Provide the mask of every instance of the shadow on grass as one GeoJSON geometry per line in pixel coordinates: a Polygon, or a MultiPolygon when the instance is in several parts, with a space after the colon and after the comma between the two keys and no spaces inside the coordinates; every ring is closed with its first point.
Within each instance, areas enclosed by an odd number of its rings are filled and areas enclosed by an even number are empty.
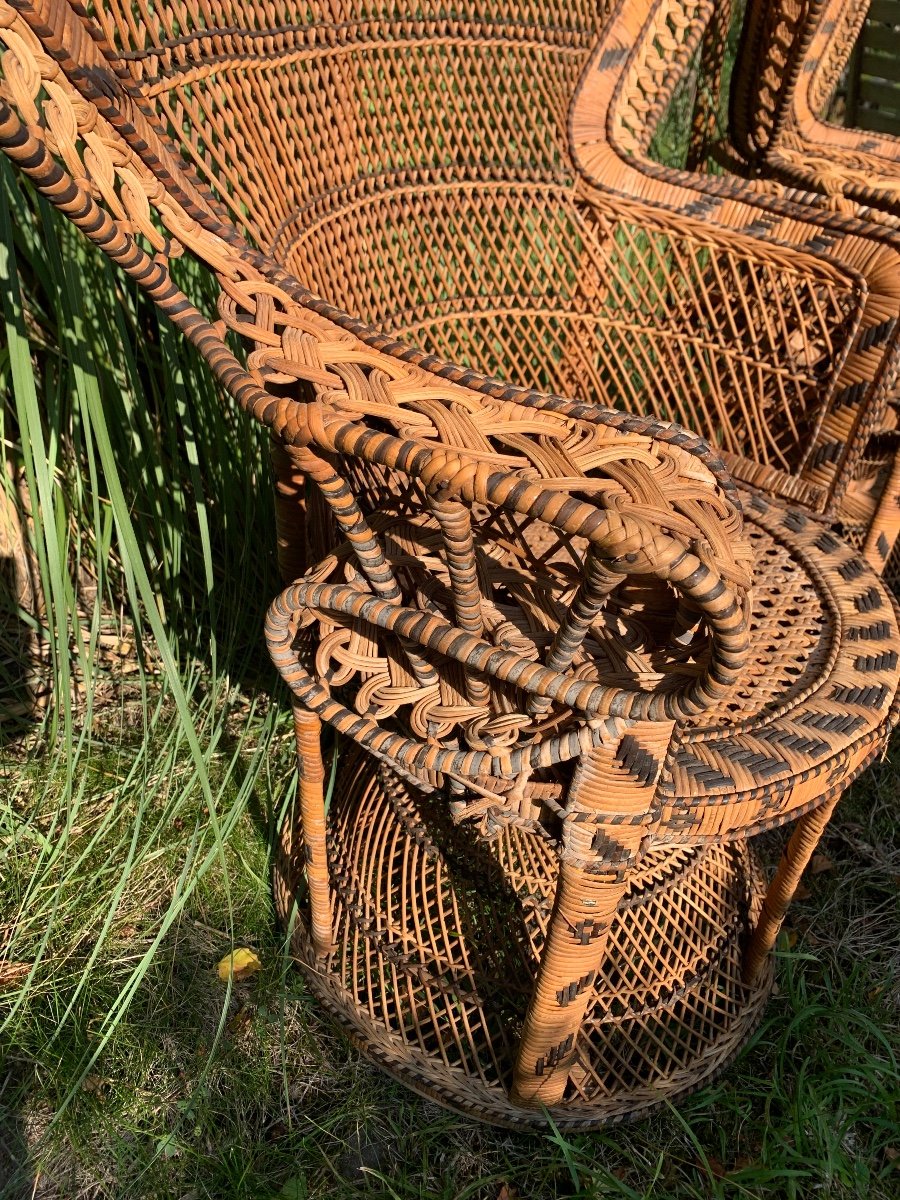
{"type": "Polygon", "coordinates": [[[373,1196],[393,1200],[497,1200],[506,1185],[509,1197],[638,1197],[642,1200],[767,1200],[792,1195],[888,1200],[897,1194],[894,1162],[898,1111],[897,948],[885,902],[896,863],[896,843],[881,836],[891,815],[893,770],[885,765],[852,794],[824,846],[836,865],[813,876],[792,920],[796,943],[780,956],[779,988],[762,1027],[736,1064],[703,1092],[632,1127],[564,1138],[516,1135],[484,1127],[418,1099],[359,1059],[307,998],[302,980],[285,958],[264,885],[265,847],[249,814],[227,859],[235,923],[233,944],[250,946],[261,956],[262,971],[228,990],[216,976],[216,963],[233,943],[223,921],[222,879],[199,889],[182,920],[162,943],[106,1048],[54,1127],[46,1121],[75,1083],[83,1052],[122,984],[128,959],[144,947],[154,922],[113,939],[86,997],[50,1049],[40,1031],[67,995],[43,998],[44,1012],[16,1053],[31,1072],[12,1081],[23,1115],[11,1118],[8,1158],[32,1156],[18,1192],[0,1193],[7,1200],[20,1200],[30,1182],[44,1199],[153,1197],[204,1200],[272,1200],[276,1197],[373,1196]]]}
{"type": "MultiPolygon", "coordinates": [[[[0,555],[0,750],[23,737],[40,715],[36,708],[35,685],[39,664],[35,631],[26,619],[21,605],[32,583],[27,575],[23,580],[23,563],[20,557],[10,553],[0,555]]],[[[0,544],[3,540],[2,517],[0,517],[0,544]]]]}
{"type": "Polygon", "coordinates": [[[0,1200],[31,1200],[38,1195],[35,1179],[31,1169],[31,1157],[20,1114],[20,1107],[23,1099],[34,1085],[25,1082],[21,1071],[13,1067],[7,1057],[6,1072],[0,1078],[0,1200]]]}

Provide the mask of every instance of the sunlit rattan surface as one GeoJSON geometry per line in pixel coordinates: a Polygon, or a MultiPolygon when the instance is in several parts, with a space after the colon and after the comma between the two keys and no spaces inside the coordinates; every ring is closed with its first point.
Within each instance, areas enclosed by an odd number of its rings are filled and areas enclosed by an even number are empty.
{"type": "Polygon", "coordinates": [[[868,207],[870,219],[881,219],[894,229],[900,216],[900,139],[892,135],[839,126],[824,116],[852,51],[869,8],[868,0],[806,0],[786,5],[775,0],[752,0],[748,5],[732,100],[732,136],[738,150],[748,162],[796,186],[824,193],[837,205],[842,197],[868,207]]]}
{"type": "MultiPolygon", "coordinates": [[[[671,590],[638,564],[599,606],[588,631],[574,644],[565,668],[575,680],[627,691],[629,699],[578,700],[595,714],[676,721],[656,795],[660,806],[654,838],[695,842],[771,827],[820,802],[832,779],[865,764],[883,731],[896,689],[898,625],[894,606],[863,559],[819,521],[758,494],[744,494],[745,535],[732,526],[736,596],[750,582],[744,626],[737,627],[728,654],[737,654],[736,685],[704,690],[697,705],[686,695],[708,668],[709,643],[705,635],[679,637],[671,590]]],[[[551,762],[539,747],[555,738],[554,763],[579,757],[584,719],[557,703],[530,715],[524,694],[507,688],[468,699],[463,662],[477,663],[476,645],[494,645],[534,663],[547,661],[583,586],[588,541],[539,517],[536,498],[518,513],[456,495],[453,502],[470,535],[478,577],[470,582],[480,627],[468,643],[455,641],[459,584],[449,571],[446,520],[419,482],[401,472],[374,490],[350,458],[340,473],[362,505],[373,505],[368,524],[398,593],[394,618],[368,604],[369,591],[349,540],[284,594],[269,638],[281,668],[306,706],[412,775],[422,774],[417,740],[435,743],[427,771],[450,769],[504,792],[527,760],[537,769],[551,762]],[[398,648],[396,635],[413,636],[445,660],[439,676],[418,680],[398,648]],[[399,722],[400,741],[388,748],[381,738],[381,726],[399,722]],[[300,621],[299,657],[284,638],[300,621]],[[417,610],[434,621],[405,632],[417,610]],[[459,666],[445,659],[447,646],[455,646],[459,666]]],[[[615,511],[648,469],[646,458],[585,423],[512,405],[486,405],[470,419],[461,406],[441,437],[442,413],[435,405],[417,431],[420,444],[436,436],[463,455],[477,444],[488,462],[506,461],[508,471],[560,500],[571,487],[588,503],[615,511]]],[[[684,498],[654,518],[680,542],[707,489],[684,474],[679,483],[684,498]]],[[[657,462],[647,479],[677,495],[678,468],[689,459],[646,441],[657,462]]],[[[564,802],[563,782],[536,784],[541,795],[554,786],[564,802]]],[[[406,414],[397,409],[392,420],[403,430],[406,414]]]]}
{"type": "MultiPolygon", "coordinates": [[[[283,290],[373,342],[485,389],[484,372],[518,384],[598,399],[681,420],[734,455],[729,465],[743,479],[837,517],[878,566],[878,537],[892,541],[899,523],[878,510],[892,456],[871,463],[870,434],[884,427],[896,362],[899,251],[870,241],[859,223],[837,224],[786,199],[719,187],[700,177],[653,168],[646,149],[713,9],[712,0],[630,0],[617,4],[493,5],[489,14],[474,0],[450,12],[439,5],[317,4],[303,16],[219,0],[200,12],[176,3],[135,13],[115,3],[93,6],[104,40],[87,40],[82,23],[64,0],[17,0],[18,23],[40,33],[111,127],[91,116],[90,160],[142,231],[151,236],[141,189],[154,195],[174,236],[216,265],[248,261],[283,290]],[[612,365],[589,342],[560,370],[566,326],[585,309],[612,365]],[[621,288],[599,287],[594,273],[611,254],[624,274],[621,288]],[[449,306],[480,320],[468,330],[437,329],[449,306]],[[163,181],[164,196],[140,175],[139,158],[163,181]],[[178,160],[179,148],[196,172],[193,183],[178,160]],[[605,212],[595,189],[618,198],[605,212]],[[255,257],[241,233],[272,258],[255,257]],[[683,362],[686,354],[710,358],[703,366],[683,362]],[[737,340],[750,350],[735,361],[737,340]],[[620,201],[632,197],[631,220],[620,201]]],[[[255,315],[254,289],[241,286],[243,332],[266,331],[270,313],[255,315]]],[[[40,72],[10,73],[21,105],[40,81],[40,72]]]]}
{"type": "Polygon", "coordinates": [[[801,873],[842,790],[881,748],[895,722],[900,641],[893,606],[876,575],[900,524],[887,486],[896,355],[900,252],[851,215],[822,213],[788,192],[690,178],[651,164],[646,149],[713,6],[683,2],[442,4],[318,1],[302,9],[213,0],[203,6],[0,0],[0,146],[29,180],[143,289],[198,348],[231,398],[272,432],[280,563],[290,588],[269,610],[268,645],[293,691],[299,763],[298,805],[285,824],[276,893],[282,915],[303,900],[296,949],[315,991],[375,1058],[420,1090],[490,1120],[533,1125],[543,1103],[577,1126],[622,1117],[699,1083],[730,1058],[756,1020],[771,977],[770,950],[801,873]],[[473,887],[452,867],[464,845],[477,880],[492,880],[521,916],[518,934],[495,948],[462,912],[473,887]],[[798,820],[775,879],[764,890],[742,841],[755,830],[798,820]],[[345,755],[340,796],[326,815],[320,717],[362,751],[345,755]],[[213,301],[197,309],[179,287],[185,254],[207,269],[213,301]],[[500,979],[505,954],[519,966],[500,979]],[[843,526],[856,550],[827,527],[843,526]]]}

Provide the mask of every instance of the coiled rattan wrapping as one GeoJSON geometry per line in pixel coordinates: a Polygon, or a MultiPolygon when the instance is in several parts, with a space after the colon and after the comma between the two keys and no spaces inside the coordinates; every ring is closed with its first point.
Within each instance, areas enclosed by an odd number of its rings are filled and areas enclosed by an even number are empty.
{"type": "Polygon", "coordinates": [[[769,951],[803,867],[841,791],[883,745],[896,719],[899,635],[893,607],[872,569],[889,549],[873,434],[884,435],[895,368],[898,251],[851,217],[809,213],[791,195],[743,193],[655,170],[644,152],[710,5],[501,3],[497,6],[317,1],[306,9],[227,2],[138,6],[58,0],[0,0],[0,146],[35,186],[143,288],[202,353],[230,396],[273,434],[280,560],[289,588],[272,606],[266,631],[273,657],[292,690],[300,767],[297,812],[287,821],[275,892],[286,920],[299,899],[295,947],[314,990],[375,1059],[420,1090],[490,1120],[534,1125],[544,1104],[575,1127],[623,1117],[700,1082],[731,1057],[757,1017],[771,977],[769,951]],[[776,879],[765,892],[742,841],[755,831],[800,818],[776,879]],[[189,253],[209,269],[218,292],[215,311],[200,313],[178,288],[178,258],[189,253]],[[338,730],[340,792],[326,814],[321,722],[338,730]],[[485,890],[511,915],[502,939],[471,897],[485,890]],[[865,559],[817,518],[844,525],[865,559]],[[740,495],[728,470],[757,491],[740,495]]]}
{"type": "Polygon", "coordinates": [[[844,197],[851,212],[854,202],[866,207],[868,217],[896,229],[900,211],[900,140],[892,135],[839,126],[825,120],[825,112],[859,35],[869,7],[868,0],[807,0],[793,4],[754,0],[748,5],[732,99],[731,135],[737,150],[749,164],[790,184],[823,193],[838,205],[844,197]],[[749,62],[762,64],[763,70],[747,70],[749,62]]]}

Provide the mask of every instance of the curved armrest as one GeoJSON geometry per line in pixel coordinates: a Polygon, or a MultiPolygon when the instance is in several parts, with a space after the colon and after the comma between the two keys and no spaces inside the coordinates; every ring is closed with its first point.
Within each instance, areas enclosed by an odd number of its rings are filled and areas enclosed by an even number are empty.
{"type": "MultiPolygon", "coordinates": [[[[551,702],[573,713],[585,728],[603,717],[666,722],[696,715],[723,699],[739,677],[749,649],[745,610],[748,552],[738,515],[708,478],[680,480],[669,448],[658,458],[626,437],[598,444],[594,428],[509,404],[501,414],[485,409],[475,414],[482,441],[501,426],[508,445],[526,453],[529,443],[522,429],[534,427],[535,462],[553,450],[552,432],[567,432],[570,474],[533,479],[525,456],[525,469],[452,443],[445,429],[443,444],[431,444],[423,434],[402,439],[361,423],[349,422],[323,402],[305,409],[306,433],[294,426],[291,435],[309,457],[300,462],[331,501],[347,547],[282,595],[269,614],[267,633],[272,656],[302,704],[375,749],[389,733],[366,713],[373,697],[369,682],[359,690],[360,714],[353,715],[328,693],[326,667],[306,668],[292,646],[296,624],[318,621],[326,632],[342,625],[355,641],[341,642],[339,683],[356,673],[383,680],[379,693],[389,712],[409,703],[411,725],[425,737],[432,705],[455,725],[472,721],[510,722],[533,747],[487,754],[475,773],[495,774],[568,758],[579,752],[587,731],[544,738],[545,714],[551,702]],[[699,641],[701,657],[676,684],[658,691],[590,681],[569,669],[605,605],[620,586],[639,592],[648,578],[657,584],[678,655],[678,632],[704,622],[709,642],[699,641]],[[534,604],[550,617],[543,646],[519,637],[503,616],[512,644],[497,630],[488,641],[482,617],[494,608],[490,562],[499,588],[526,619],[534,604]],[[358,478],[363,464],[391,473],[395,487],[385,512],[363,513],[345,481],[358,478]],[[457,666],[475,684],[503,683],[507,691],[475,686],[466,701],[442,700],[443,671],[424,680],[415,664],[440,662],[457,666]],[[539,526],[538,546],[569,548],[568,572],[533,580],[528,563],[539,564],[527,540],[531,526],[539,526]],[[416,676],[389,673],[397,658],[390,645],[404,647],[416,676]],[[432,518],[424,518],[423,505],[398,499],[416,495],[415,480],[424,488],[432,518]],[[389,536],[399,537],[417,550],[386,552],[389,536]],[[561,610],[551,598],[556,585],[567,598],[561,610]],[[348,583],[323,582],[343,570],[348,583]],[[512,701],[510,688],[531,699],[512,701]]],[[[422,742],[408,741],[398,761],[421,767],[422,742]]],[[[464,752],[449,752],[435,769],[459,773],[464,752]]],[[[428,735],[428,763],[438,747],[428,735]]]]}
{"type": "Polygon", "coordinates": [[[46,141],[25,125],[0,91],[0,147],[32,182],[34,186],[152,298],[171,320],[199,349],[222,384],[243,408],[290,444],[305,406],[284,393],[282,385],[303,381],[352,420],[364,416],[393,418],[406,434],[428,428],[434,437],[434,423],[419,410],[431,400],[448,410],[460,403],[475,411],[514,402],[597,426],[614,438],[633,439],[636,447],[659,441],[695,464],[696,483],[703,479],[710,501],[740,511],[740,502],[728,471],[709,443],[678,424],[505,385],[499,397],[496,388],[484,393],[449,382],[423,368],[378,350],[302,305],[244,264],[230,263],[230,270],[218,274],[220,322],[212,324],[188,299],[172,279],[164,249],[151,257],[130,230],[128,222],[116,218],[53,157],[46,141]],[[245,370],[224,340],[227,327],[255,346],[245,370]]]}
{"type": "MultiPolygon", "coordinates": [[[[459,779],[490,777],[509,780],[524,773],[574,759],[621,729],[620,715],[609,710],[644,707],[655,712],[657,705],[639,703],[655,699],[647,694],[595,685],[540,666],[527,659],[465,635],[461,630],[427,613],[392,605],[349,589],[302,583],[285,590],[271,605],[266,618],[266,638],[272,661],[301,706],[349,737],[378,758],[415,777],[428,771],[459,779]],[[535,696],[547,696],[583,715],[582,723],[561,733],[529,739],[521,746],[497,750],[461,750],[411,738],[345,706],[303,664],[293,646],[297,620],[303,611],[345,615],[407,638],[445,658],[454,660],[535,696]]],[[[672,716],[653,716],[664,728],[671,728],[672,716]]],[[[671,695],[687,703],[690,689],[671,695]]]]}
{"type": "MultiPolygon", "coordinates": [[[[625,576],[653,575],[683,597],[686,624],[702,615],[711,638],[710,666],[701,679],[682,692],[660,697],[635,692],[617,699],[610,711],[659,717],[696,712],[719,698],[735,681],[748,648],[744,609],[749,555],[727,474],[719,466],[720,485],[703,462],[716,460],[694,437],[660,422],[594,409],[578,422],[570,415],[578,407],[558,398],[529,418],[513,440],[507,428],[513,412],[528,411],[511,401],[493,401],[384,355],[300,306],[266,280],[222,277],[221,320],[256,343],[247,373],[224,342],[224,329],[211,326],[173,283],[164,254],[150,257],[127,230],[56,162],[44,141],[23,125],[9,104],[0,98],[0,145],[44,194],[131,276],[202,352],[219,380],[244,409],[271,429],[285,445],[314,455],[353,459],[366,468],[399,473],[423,486],[438,510],[448,503],[485,504],[541,522],[588,546],[584,578],[552,652],[555,665],[568,665],[568,640],[582,637],[611,589],[625,576]],[[300,378],[312,386],[315,402],[305,403],[266,391],[259,383],[291,384],[300,378]],[[499,455],[485,440],[487,423],[495,421],[499,455]],[[253,306],[253,320],[244,320],[247,303],[253,306]]],[[[356,552],[370,540],[363,513],[352,513],[356,552]]],[[[371,581],[382,568],[367,548],[361,559],[371,581]]],[[[400,597],[389,583],[381,595],[395,605],[400,597]]],[[[315,482],[331,487],[322,475],[315,482]]]]}
{"type": "Polygon", "coordinates": [[[585,198],[599,245],[598,311],[606,322],[636,329],[631,339],[618,334],[623,370],[643,368],[657,413],[687,425],[718,446],[734,477],[822,513],[836,509],[864,458],[868,436],[879,430],[889,401],[900,338],[900,258],[897,247],[871,237],[825,235],[817,225],[771,219],[762,234],[761,214],[744,205],[698,195],[682,212],[635,197],[616,196],[597,189],[585,198]],[[603,285],[603,271],[622,274],[621,298],[603,285]],[[631,245],[635,266],[614,251],[617,244],[631,245]],[[743,207],[748,226],[732,228],[743,207]],[[639,293],[639,301],[629,302],[627,286],[639,293]]]}
{"type": "MultiPolygon", "coordinates": [[[[737,678],[747,639],[742,629],[725,628],[726,620],[730,625],[735,612],[734,601],[718,581],[714,586],[718,601],[725,600],[714,626],[714,652],[700,675],[686,678],[681,687],[660,693],[594,683],[552,669],[473,636],[435,614],[393,604],[345,585],[310,583],[297,583],[281,594],[271,608],[267,620],[267,636],[273,656],[290,644],[290,627],[302,610],[327,620],[347,618],[385,630],[468,669],[513,686],[536,697],[547,698],[587,719],[605,716],[664,721],[695,714],[726,695],[737,678]]],[[[704,590],[710,579],[703,575],[704,590]]]]}

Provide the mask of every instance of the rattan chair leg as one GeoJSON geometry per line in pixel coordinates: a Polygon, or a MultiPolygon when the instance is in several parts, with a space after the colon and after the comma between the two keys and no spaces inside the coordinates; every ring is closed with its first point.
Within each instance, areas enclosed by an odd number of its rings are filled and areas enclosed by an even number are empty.
{"type": "Polygon", "coordinates": [[[561,1103],[575,1055],[575,1045],[598,968],[605,955],[610,925],[628,883],[625,872],[600,878],[574,863],[562,862],[555,901],[535,989],[523,1029],[510,1097],[513,1102],[524,1107],[552,1106],[561,1103]]]}
{"type": "Polygon", "coordinates": [[[296,452],[292,452],[280,441],[273,437],[271,441],[271,456],[275,478],[275,510],[278,560],[280,573],[285,583],[291,583],[303,574],[307,563],[305,485],[304,473],[296,462],[296,452]]]}
{"type": "Polygon", "coordinates": [[[744,981],[750,986],[754,983],[776,940],[787,910],[795,894],[803,872],[816,848],[840,797],[840,793],[827,803],[804,815],[797,823],[783,854],[775,875],[764,897],[760,917],[748,943],[743,970],[744,981]]]}
{"type": "Polygon", "coordinates": [[[883,573],[900,531],[900,451],[894,459],[890,474],[881,496],[872,522],[867,534],[863,550],[864,556],[879,574],[883,573]]]}
{"type": "Polygon", "coordinates": [[[324,794],[324,767],[321,750],[321,723],[319,718],[295,703],[293,707],[294,724],[298,756],[298,796],[309,898],[310,926],[313,944],[317,953],[324,956],[331,952],[333,945],[329,875],[326,840],[326,816],[324,794]]]}
{"type": "Polygon", "coordinates": [[[571,785],[564,824],[563,851],[554,904],[535,987],[525,1019],[515,1065],[510,1100],[523,1107],[552,1106],[561,1102],[576,1054],[576,1042],[599,966],[606,954],[610,925],[627,887],[632,867],[641,855],[655,812],[656,785],[673,726],[670,722],[611,722],[610,738],[581,758],[571,785]]]}

